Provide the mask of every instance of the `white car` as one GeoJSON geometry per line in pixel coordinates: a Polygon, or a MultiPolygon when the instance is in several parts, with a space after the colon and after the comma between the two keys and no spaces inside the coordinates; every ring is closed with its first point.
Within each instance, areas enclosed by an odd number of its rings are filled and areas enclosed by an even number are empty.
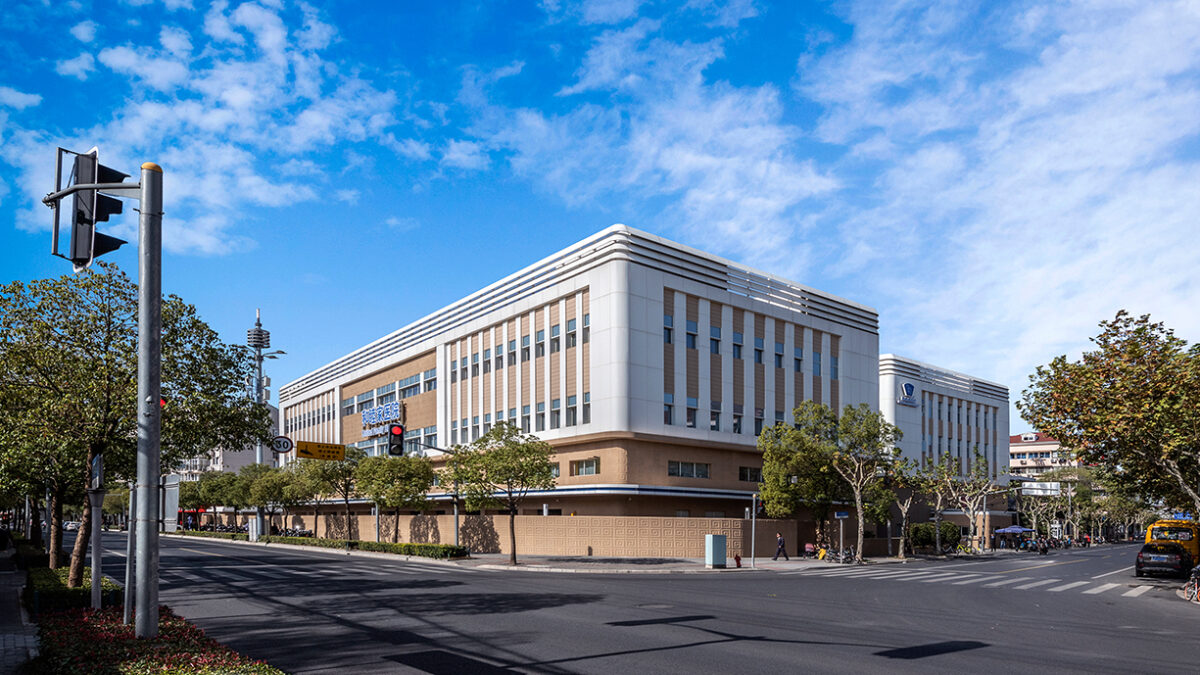
{"type": "Polygon", "coordinates": [[[77,521],[65,521],[63,527],[64,531],[78,531],[81,523],[77,521]]]}

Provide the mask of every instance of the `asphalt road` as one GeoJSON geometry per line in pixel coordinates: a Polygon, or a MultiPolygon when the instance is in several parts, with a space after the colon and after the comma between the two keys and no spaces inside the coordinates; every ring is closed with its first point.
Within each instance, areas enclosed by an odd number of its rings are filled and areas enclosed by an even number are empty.
{"type": "MultiPolygon", "coordinates": [[[[1193,672],[1200,661],[1200,642],[1194,639],[1200,608],[1176,598],[1179,580],[1134,579],[1132,567],[1137,545],[1119,545],[978,561],[928,562],[860,567],[823,565],[785,571],[766,569],[691,575],[559,574],[481,570],[246,547],[217,542],[163,538],[161,600],[231,647],[293,673],[543,673],[988,672],[1193,672]]],[[[120,579],[125,559],[110,555],[104,571],[120,579]]],[[[106,549],[124,548],[124,535],[105,534],[106,549]]]]}

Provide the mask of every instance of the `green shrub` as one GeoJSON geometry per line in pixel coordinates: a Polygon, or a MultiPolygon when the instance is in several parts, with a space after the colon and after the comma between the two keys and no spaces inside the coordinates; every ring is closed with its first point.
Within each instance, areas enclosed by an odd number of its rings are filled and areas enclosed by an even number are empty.
{"type": "MultiPolygon", "coordinates": [[[[930,522],[912,523],[909,527],[909,539],[914,550],[920,548],[933,549],[936,545],[934,523],[930,522]]],[[[941,521],[940,525],[941,533],[941,541],[943,548],[954,549],[960,540],[961,534],[959,526],[951,522],[941,521]]]]}
{"type": "MultiPolygon", "coordinates": [[[[84,567],[82,585],[76,588],[67,588],[69,566],[57,569],[39,568],[30,569],[23,596],[27,609],[34,615],[48,611],[89,607],[91,603],[91,567],[84,567]]],[[[107,577],[102,577],[101,586],[103,605],[123,605],[122,586],[107,577]]]]}
{"type": "Polygon", "coordinates": [[[261,661],[253,661],[206,636],[200,629],[177,616],[168,607],[161,607],[158,638],[136,639],[133,625],[123,625],[121,610],[113,609],[54,612],[39,617],[40,655],[24,667],[27,675],[95,675],[117,673],[136,675],[162,674],[195,675],[284,675],[280,671],[261,661]]]}
{"type": "Polygon", "coordinates": [[[244,533],[237,533],[215,532],[192,530],[177,530],[175,534],[187,536],[242,541],[249,541],[249,535],[244,533]]]}
{"type": "Polygon", "coordinates": [[[281,543],[328,548],[358,550],[440,559],[465,557],[469,554],[465,547],[440,544],[412,543],[400,543],[294,537],[264,536],[258,540],[267,543],[281,543]]]}
{"type": "Polygon", "coordinates": [[[49,564],[49,553],[40,547],[25,543],[17,544],[15,559],[17,566],[21,569],[48,568],[49,564]]]}

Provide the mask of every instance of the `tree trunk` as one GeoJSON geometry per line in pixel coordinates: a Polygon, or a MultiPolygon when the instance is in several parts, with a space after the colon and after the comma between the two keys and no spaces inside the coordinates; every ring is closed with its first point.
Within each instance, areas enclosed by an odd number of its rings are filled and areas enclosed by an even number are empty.
{"type": "Polygon", "coordinates": [[[57,489],[51,492],[51,500],[49,505],[49,549],[50,553],[49,564],[50,569],[59,569],[64,563],[61,556],[62,549],[63,505],[62,490],[57,489]]]}
{"type": "Polygon", "coordinates": [[[510,549],[510,564],[515,566],[517,564],[515,536],[515,520],[516,510],[510,507],[509,512],[510,549]]]}
{"type": "Polygon", "coordinates": [[[395,511],[394,532],[394,542],[399,544],[399,522],[400,508],[396,507],[395,511]]]}
{"type": "MultiPolygon", "coordinates": [[[[78,529],[71,559],[69,574],[67,584],[68,588],[77,588],[81,586],[83,577],[84,560],[88,550],[91,528],[96,526],[97,518],[93,518],[91,500],[89,496],[85,494],[82,518],[78,529]]],[[[91,467],[97,455],[94,447],[89,447],[86,466],[91,467]]]]}
{"type": "Polygon", "coordinates": [[[344,498],[345,510],[345,540],[351,540],[350,515],[350,509],[349,498],[348,496],[344,498]]]}
{"type": "Polygon", "coordinates": [[[909,511],[911,507],[912,501],[911,497],[906,503],[902,504],[898,503],[899,509],[901,516],[901,531],[899,555],[900,559],[906,559],[905,547],[907,539],[907,530],[909,522],[909,511]]]}
{"type": "Polygon", "coordinates": [[[857,514],[857,536],[855,552],[855,562],[862,563],[862,551],[864,536],[864,517],[862,500],[860,487],[854,487],[854,497],[857,514]]]}

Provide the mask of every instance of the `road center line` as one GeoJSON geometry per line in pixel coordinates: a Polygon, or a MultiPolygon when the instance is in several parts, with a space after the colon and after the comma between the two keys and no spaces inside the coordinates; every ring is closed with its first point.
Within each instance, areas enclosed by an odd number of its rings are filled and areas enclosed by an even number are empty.
{"type": "Polygon", "coordinates": [[[1128,566],[1110,572],[1091,577],[1093,579],[1097,579],[1114,574],[1122,572],[1128,572],[1133,568],[1128,566]]]}

